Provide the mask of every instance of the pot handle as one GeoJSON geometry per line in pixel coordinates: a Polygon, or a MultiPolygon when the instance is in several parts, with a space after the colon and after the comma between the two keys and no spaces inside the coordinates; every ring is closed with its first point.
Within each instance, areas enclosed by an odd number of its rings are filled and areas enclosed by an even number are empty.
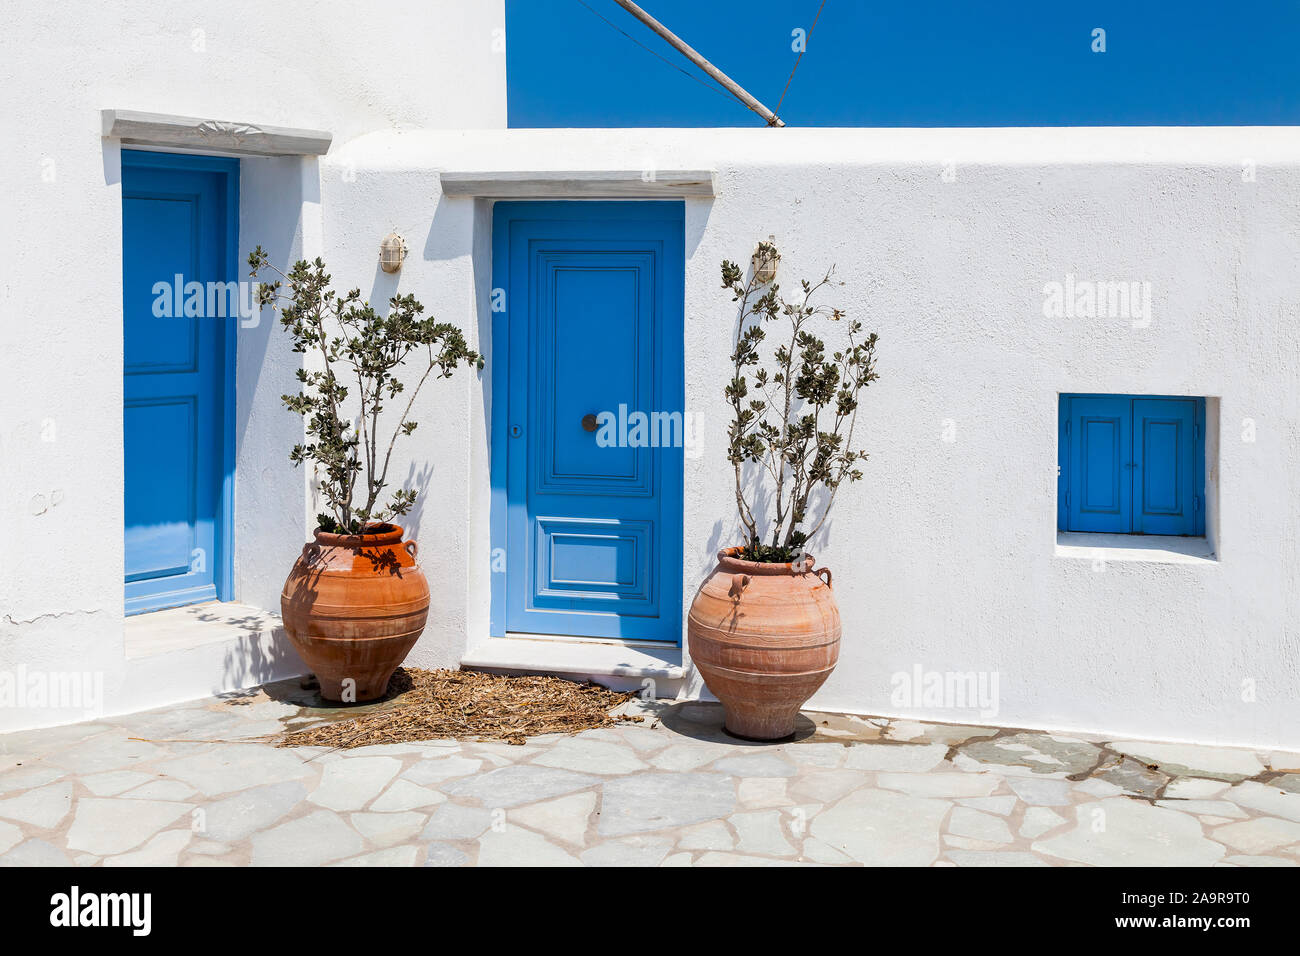
{"type": "Polygon", "coordinates": [[[750,582],[750,576],[745,574],[737,573],[732,575],[732,580],[730,592],[734,596],[739,595],[750,582]]]}
{"type": "Polygon", "coordinates": [[[825,567],[813,571],[814,574],[822,578],[828,588],[832,588],[832,573],[830,569],[825,567]]]}
{"type": "Polygon", "coordinates": [[[406,549],[413,559],[418,558],[418,546],[415,540],[411,539],[403,543],[403,547],[406,549]]]}

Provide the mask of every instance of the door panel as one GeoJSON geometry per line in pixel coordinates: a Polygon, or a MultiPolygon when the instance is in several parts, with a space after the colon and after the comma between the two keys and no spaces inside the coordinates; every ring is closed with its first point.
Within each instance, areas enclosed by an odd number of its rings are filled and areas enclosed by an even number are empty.
{"type": "Polygon", "coordinates": [[[1131,523],[1131,489],[1128,451],[1131,445],[1129,403],[1125,399],[1106,397],[1077,397],[1070,400],[1071,459],[1075,464],[1075,483],[1071,489],[1068,507],[1070,530],[1127,533],[1131,523]]]}
{"type": "MultiPolygon", "coordinates": [[[[162,281],[173,287],[175,276],[196,277],[213,264],[200,261],[203,251],[196,235],[201,225],[202,197],[198,194],[173,196],[149,192],[139,170],[124,171],[123,222],[124,278],[124,368],[126,375],[198,371],[198,318],[183,316],[184,300],[177,311],[174,294],[169,304],[173,316],[161,320],[154,316],[155,283],[162,281]]],[[[184,183],[172,182],[173,188],[186,188],[184,183]]]]}
{"type": "Polygon", "coordinates": [[[682,448],[655,442],[648,428],[628,429],[636,413],[671,412],[681,417],[683,401],[683,229],[680,203],[498,203],[494,212],[494,284],[506,290],[506,309],[493,330],[497,351],[494,423],[494,537],[506,554],[505,574],[494,576],[493,633],[516,632],[678,642],[681,628],[682,448]]]}
{"type": "Polygon", "coordinates": [[[193,560],[192,555],[198,542],[197,481],[195,456],[197,435],[196,402],[191,398],[150,401],[127,401],[124,414],[125,444],[127,450],[125,475],[126,581],[130,582],[186,574],[193,560]],[[175,456],[166,467],[160,467],[154,449],[169,448],[175,456]]]}
{"type": "Polygon", "coordinates": [[[232,380],[231,318],[206,316],[208,283],[233,280],[234,208],[238,166],[235,160],[123,151],[124,494],[125,594],[127,614],[228,596],[228,407],[232,380]]]}
{"type": "Polygon", "coordinates": [[[537,305],[532,324],[537,341],[537,364],[530,371],[536,386],[531,431],[540,436],[537,459],[539,488],[555,493],[653,495],[651,457],[647,449],[601,445],[580,424],[586,415],[617,409],[620,403],[630,408],[650,408],[655,399],[653,376],[655,348],[653,314],[641,314],[640,304],[653,302],[651,258],[641,253],[628,254],[613,248],[600,252],[563,253],[549,241],[533,246],[540,274],[537,305]]]}
{"type": "Polygon", "coordinates": [[[1147,534],[1187,535],[1195,533],[1198,500],[1194,493],[1195,473],[1195,401],[1189,400],[1154,399],[1135,399],[1134,404],[1134,454],[1140,483],[1136,490],[1135,531],[1147,534]]]}

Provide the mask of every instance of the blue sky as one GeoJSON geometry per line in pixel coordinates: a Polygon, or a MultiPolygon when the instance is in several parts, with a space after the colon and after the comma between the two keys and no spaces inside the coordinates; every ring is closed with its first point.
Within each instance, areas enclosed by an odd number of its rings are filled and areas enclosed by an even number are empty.
{"type": "MultiPolygon", "coordinates": [[[[791,126],[1253,125],[1300,124],[1300,0],[1144,0],[1084,2],[1043,0],[827,0],[779,115],[791,126]],[[1094,28],[1105,29],[1106,52],[1092,52],[1094,28]]],[[[509,125],[513,127],[754,126],[763,122],[738,102],[692,78],[704,76],[612,0],[506,0],[509,125]],[[596,12],[671,62],[666,64],[600,19],[596,12]]],[[[821,0],[637,0],[643,6],[768,106],[774,109],[795,62],[791,31],[811,28],[821,0]]]]}

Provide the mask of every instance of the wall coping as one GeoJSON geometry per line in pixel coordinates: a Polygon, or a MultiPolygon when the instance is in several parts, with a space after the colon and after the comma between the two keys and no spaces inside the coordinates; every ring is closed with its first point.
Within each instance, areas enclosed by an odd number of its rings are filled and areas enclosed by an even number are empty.
{"type": "Polygon", "coordinates": [[[711,170],[654,170],[513,171],[477,172],[444,171],[439,174],[443,195],[454,198],[490,198],[499,199],[532,198],[710,198],[716,196],[716,173],[711,170]]]}
{"type": "Polygon", "coordinates": [[[322,155],[330,148],[332,133],[325,131],[261,125],[238,121],[219,120],[126,110],[106,109],[101,112],[103,136],[120,140],[123,145],[131,145],[208,150],[247,155],[322,155]]]}

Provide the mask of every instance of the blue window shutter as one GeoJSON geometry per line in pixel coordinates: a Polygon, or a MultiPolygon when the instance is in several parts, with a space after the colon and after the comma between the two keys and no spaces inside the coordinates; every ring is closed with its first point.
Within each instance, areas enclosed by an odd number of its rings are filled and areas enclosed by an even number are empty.
{"type": "Polygon", "coordinates": [[[1082,395],[1061,397],[1067,412],[1062,418],[1062,446],[1069,451],[1062,470],[1066,475],[1065,531],[1127,533],[1132,530],[1132,417],[1130,400],[1124,397],[1082,395]]]}
{"type": "Polygon", "coordinates": [[[1136,464],[1134,494],[1134,531],[1145,534],[1190,535],[1201,533],[1203,511],[1198,462],[1198,449],[1204,446],[1198,425],[1198,399],[1156,399],[1134,398],[1133,403],[1133,445],[1136,464]]]}
{"type": "Polygon", "coordinates": [[[1070,401],[1066,396],[1061,396],[1058,402],[1058,468],[1057,481],[1058,520],[1057,525],[1059,530],[1068,530],[1069,479],[1071,466],[1069,413],[1070,401]]]}
{"type": "Polygon", "coordinates": [[[1120,395],[1061,395],[1060,400],[1060,434],[1058,496],[1058,529],[1068,531],[1191,536],[1204,534],[1206,505],[1204,492],[1205,398],[1120,395]]]}

